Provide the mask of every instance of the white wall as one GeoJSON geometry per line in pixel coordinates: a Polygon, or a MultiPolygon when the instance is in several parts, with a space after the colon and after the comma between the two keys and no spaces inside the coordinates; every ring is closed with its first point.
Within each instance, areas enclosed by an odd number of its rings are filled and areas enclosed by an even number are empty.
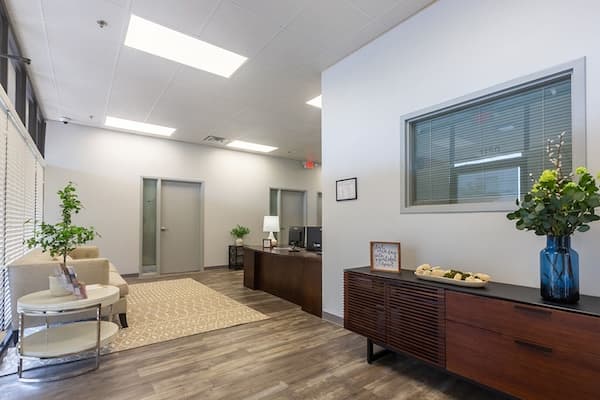
{"type": "Polygon", "coordinates": [[[204,266],[227,265],[227,245],[233,243],[228,231],[238,223],[249,227],[252,233],[244,239],[247,244],[261,244],[261,238],[266,236],[262,231],[262,217],[268,213],[270,187],[307,190],[309,224],[316,224],[316,200],[320,185],[320,169],[304,170],[301,162],[172,141],[76,125],[50,122],[47,128],[46,151],[46,193],[45,220],[54,221],[58,216],[59,210],[56,192],[70,180],[76,183],[81,200],[86,207],[75,220],[78,224],[94,226],[103,236],[94,242],[100,247],[102,255],[110,258],[122,273],[137,273],[139,267],[141,184],[141,176],[153,176],[204,181],[204,213],[205,219],[204,266]]]}
{"type": "MultiPolygon", "coordinates": [[[[600,6],[599,1],[529,0],[441,0],[324,72],[322,77],[323,119],[324,253],[324,311],[341,316],[343,312],[343,268],[368,264],[368,241],[373,240],[396,240],[402,242],[402,265],[412,268],[424,262],[490,273],[496,281],[539,287],[538,252],[545,244],[545,239],[528,232],[518,232],[502,213],[440,214],[400,214],[401,187],[400,116],[585,56],[587,61],[587,162],[592,171],[600,171],[600,135],[600,47],[598,43],[600,6]],[[357,176],[359,200],[335,203],[335,179],[357,176]]],[[[600,295],[600,269],[596,262],[600,257],[600,224],[596,224],[589,233],[575,235],[572,246],[580,253],[580,276],[582,293],[600,295]]]]}

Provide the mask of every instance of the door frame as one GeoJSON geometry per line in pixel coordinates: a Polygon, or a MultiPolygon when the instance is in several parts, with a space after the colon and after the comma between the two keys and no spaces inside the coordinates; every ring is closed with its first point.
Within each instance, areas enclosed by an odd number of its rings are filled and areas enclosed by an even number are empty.
{"type": "Polygon", "coordinates": [[[315,221],[317,226],[321,226],[322,228],[323,218],[323,192],[321,191],[317,191],[316,200],[316,205],[315,209],[316,213],[316,217],[315,221]],[[320,216],[321,221],[319,221],[319,208],[320,210],[320,216]]]}
{"type": "Polygon", "coordinates": [[[201,265],[199,271],[204,271],[204,266],[205,218],[205,181],[200,179],[178,178],[151,176],[144,175],[140,177],[139,184],[140,186],[139,191],[140,195],[138,203],[140,208],[139,215],[139,261],[138,276],[151,278],[161,275],[161,232],[160,228],[162,223],[161,215],[162,213],[162,181],[170,181],[197,184],[200,184],[200,228],[202,239],[200,242],[200,261],[201,265]],[[157,181],[156,220],[156,272],[143,272],[143,183],[144,179],[151,179],[157,181]]]}
{"type": "MultiPolygon", "coordinates": [[[[270,215],[270,204],[271,198],[270,196],[271,190],[277,190],[277,215],[279,218],[280,228],[281,226],[281,191],[290,191],[303,193],[303,222],[304,226],[307,226],[309,217],[308,214],[308,190],[304,189],[287,188],[279,187],[269,186],[268,194],[267,209],[267,213],[264,215],[270,215]]],[[[277,236],[279,242],[280,240],[279,236],[277,236]]]]}

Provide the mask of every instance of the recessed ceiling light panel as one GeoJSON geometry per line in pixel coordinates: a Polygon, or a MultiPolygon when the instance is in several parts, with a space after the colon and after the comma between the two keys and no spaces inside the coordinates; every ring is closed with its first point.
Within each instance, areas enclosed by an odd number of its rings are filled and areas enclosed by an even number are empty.
{"type": "Polygon", "coordinates": [[[130,20],[124,45],[161,57],[227,78],[229,78],[248,58],[229,51],[147,20],[132,14],[130,20]]]}
{"type": "Polygon", "coordinates": [[[175,132],[175,128],[168,127],[152,124],[135,121],[113,117],[111,116],[107,116],[105,122],[105,126],[121,129],[129,131],[146,133],[164,136],[170,136],[175,132]]]}
{"type": "Polygon", "coordinates": [[[305,103],[318,108],[322,108],[322,95],[320,95],[306,102],[305,103]]]}
{"type": "Polygon", "coordinates": [[[271,152],[277,149],[277,147],[270,146],[258,144],[238,140],[234,140],[227,144],[228,148],[229,147],[245,150],[260,152],[266,153],[271,152]]]}

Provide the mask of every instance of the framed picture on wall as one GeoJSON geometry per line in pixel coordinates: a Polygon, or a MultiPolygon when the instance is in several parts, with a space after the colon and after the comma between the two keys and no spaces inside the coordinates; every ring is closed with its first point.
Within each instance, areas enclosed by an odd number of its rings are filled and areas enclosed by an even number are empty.
{"type": "Polygon", "coordinates": [[[378,242],[372,241],[370,244],[370,260],[371,262],[370,267],[371,271],[394,272],[399,273],[401,269],[401,246],[399,242],[378,242]]]}
{"type": "Polygon", "coordinates": [[[336,201],[340,201],[357,200],[357,177],[353,178],[343,179],[336,181],[336,201]]]}

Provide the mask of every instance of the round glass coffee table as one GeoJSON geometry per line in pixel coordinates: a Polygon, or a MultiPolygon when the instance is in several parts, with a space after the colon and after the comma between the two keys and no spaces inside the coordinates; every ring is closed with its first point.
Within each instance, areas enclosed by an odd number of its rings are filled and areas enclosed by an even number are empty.
{"type": "Polygon", "coordinates": [[[86,286],[88,298],[80,299],[73,295],[69,295],[57,297],[51,295],[49,290],[31,293],[18,299],[17,304],[17,311],[19,315],[18,372],[19,380],[26,382],[41,382],[57,380],[75,376],[97,369],[100,361],[100,350],[102,346],[109,343],[119,330],[118,325],[112,322],[112,305],[119,300],[119,290],[116,286],[94,284],[86,286]],[[46,378],[23,378],[23,359],[54,359],[91,351],[95,351],[95,363],[90,367],[46,378]],[[53,317],[89,312],[95,310],[96,314],[95,320],[68,322],[58,325],[52,326],[47,322],[53,317]],[[47,320],[45,328],[29,335],[24,336],[25,320],[27,316],[43,317],[47,320]],[[110,307],[108,321],[101,321],[102,307],[110,307]]]}

